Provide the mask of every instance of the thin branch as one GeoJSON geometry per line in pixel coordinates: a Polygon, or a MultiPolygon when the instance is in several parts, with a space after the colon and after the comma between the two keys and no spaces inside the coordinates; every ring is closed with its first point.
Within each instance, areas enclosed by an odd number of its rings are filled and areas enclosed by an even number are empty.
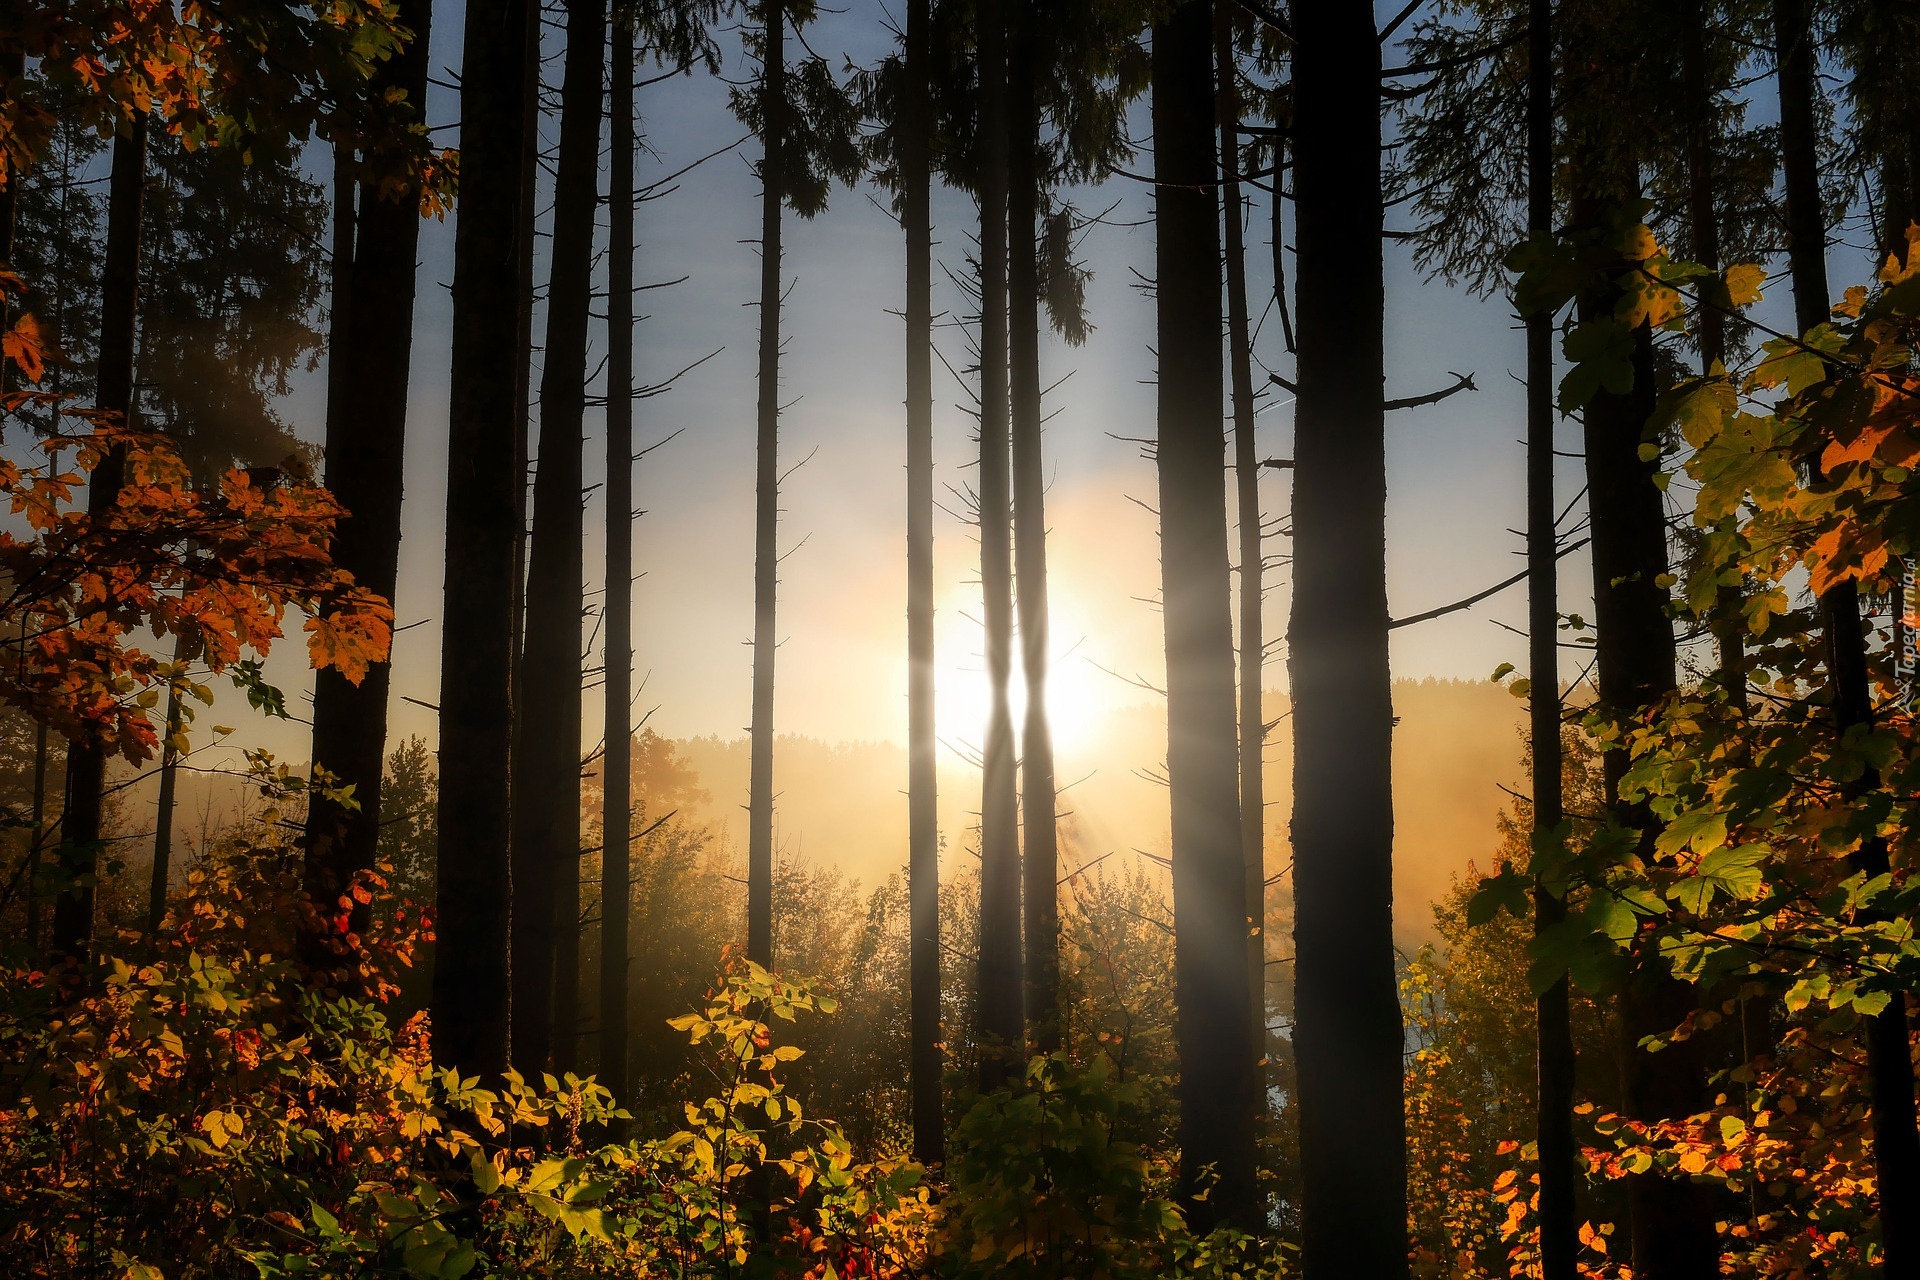
{"type": "Polygon", "coordinates": [[[1449,370],[1450,375],[1458,379],[1454,385],[1437,391],[1418,396],[1387,400],[1383,404],[1383,409],[1389,411],[1423,406],[1436,403],[1463,391],[1478,391],[1473,374],[1463,374],[1449,370]]]}
{"type": "MultiPolygon", "coordinates": [[[[1390,619],[1388,625],[1389,629],[1402,627],[1429,620],[1468,608],[1525,580],[1529,575],[1529,571],[1524,569],[1505,580],[1457,602],[1402,619],[1390,619]]],[[[1583,538],[1560,549],[1556,554],[1556,561],[1586,545],[1589,540],[1583,538]]]]}

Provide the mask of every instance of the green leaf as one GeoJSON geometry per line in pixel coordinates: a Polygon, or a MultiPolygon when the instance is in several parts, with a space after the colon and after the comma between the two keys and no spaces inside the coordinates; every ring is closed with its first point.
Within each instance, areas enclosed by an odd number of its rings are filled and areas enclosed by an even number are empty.
{"type": "Polygon", "coordinates": [[[1528,984],[1536,995],[1543,994],[1564,976],[1591,994],[1603,994],[1617,986],[1624,964],[1610,940],[1594,932],[1585,918],[1570,918],[1548,927],[1529,942],[1528,951],[1532,958],[1528,973],[1528,984]]]}
{"type": "Polygon", "coordinates": [[[459,1280],[473,1268],[477,1259],[474,1244],[463,1240],[447,1257],[440,1265],[439,1274],[442,1280],[459,1280]]]}
{"type": "Polygon", "coordinates": [[[1759,844],[1719,847],[1703,859],[1696,874],[1668,889],[1668,896],[1686,909],[1696,914],[1702,913],[1716,892],[1736,900],[1758,897],[1764,886],[1763,864],[1772,851],[1767,846],[1759,844]]]}
{"type": "Polygon", "coordinates": [[[1531,885],[1527,877],[1508,867],[1500,875],[1483,879],[1478,890],[1468,904],[1467,921],[1469,927],[1477,927],[1492,921],[1503,908],[1518,917],[1526,913],[1529,903],[1528,891],[1531,885]]]}
{"type": "Polygon", "coordinates": [[[1632,389],[1634,341],[1632,331],[1611,317],[1596,317],[1582,323],[1565,337],[1562,350],[1574,367],[1562,379],[1557,405],[1562,412],[1572,412],[1583,407],[1602,390],[1615,394],[1625,394],[1632,389]]]}
{"type": "Polygon", "coordinates": [[[476,1150],[471,1157],[474,1184],[482,1195],[491,1195],[498,1191],[502,1184],[500,1173],[490,1160],[476,1150]]]}
{"type": "Polygon", "coordinates": [[[561,1181],[566,1173],[567,1160],[562,1159],[547,1159],[536,1165],[530,1172],[525,1187],[528,1192],[544,1192],[549,1190],[561,1181]]]}
{"type": "Polygon", "coordinates": [[[1723,845],[1727,837],[1725,813],[1705,811],[1692,811],[1678,816],[1655,838],[1655,849],[1659,854],[1671,856],[1691,847],[1695,853],[1705,854],[1723,845]]]}
{"type": "Polygon", "coordinates": [[[1827,362],[1819,352],[1790,339],[1776,339],[1764,345],[1767,354],[1753,375],[1753,381],[1762,388],[1770,388],[1785,384],[1790,395],[1798,395],[1803,391],[1824,381],[1828,371],[1827,362]]]}
{"type": "Polygon", "coordinates": [[[1601,887],[1595,887],[1582,916],[1592,932],[1603,935],[1615,943],[1623,943],[1633,938],[1638,928],[1638,916],[1625,900],[1601,887]]]}
{"type": "Polygon", "coordinates": [[[1818,974],[1797,981],[1788,989],[1783,998],[1783,1004],[1788,1013],[1799,1013],[1816,1000],[1826,1003],[1831,990],[1831,977],[1826,974],[1818,974]]]}

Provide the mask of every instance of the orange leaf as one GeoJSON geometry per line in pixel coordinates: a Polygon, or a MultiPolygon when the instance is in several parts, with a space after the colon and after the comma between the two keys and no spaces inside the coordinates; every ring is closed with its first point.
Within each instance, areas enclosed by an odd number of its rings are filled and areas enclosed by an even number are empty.
{"type": "Polygon", "coordinates": [[[36,317],[29,313],[20,316],[0,341],[0,353],[15,363],[27,381],[37,383],[45,371],[45,354],[44,343],[36,317]]]}

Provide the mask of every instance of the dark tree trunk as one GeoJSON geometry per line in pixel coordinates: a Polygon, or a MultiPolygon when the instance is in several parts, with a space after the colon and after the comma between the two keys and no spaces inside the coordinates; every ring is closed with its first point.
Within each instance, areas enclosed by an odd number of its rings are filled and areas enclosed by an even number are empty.
{"type": "Polygon", "coordinates": [[[1384,538],[1385,491],[1379,53],[1371,6],[1352,0],[1295,9],[1300,56],[1294,60],[1293,146],[1299,312],[1294,505],[1294,595],[1288,636],[1295,736],[1293,841],[1295,898],[1296,1052],[1299,1096],[1304,1274],[1309,1278],[1407,1276],[1402,1037],[1392,936],[1391,708],[1384,538]]]}
{"type": "Polygon", "coordinates": [[[31,806],[32,830],[25,876],[26,896],[26,950],[29,958],[37,961],[40,954],[40,929],[42,904],[40,862],[47,834],[45,814],[47,789],[47,775],[50,753],[49,732],[44,722],[36,725],[31,806]]]}
{"type": "MultiPolygon", "coordinates": [[[[1797,326],[1803,333],[1829,320],[1831,299],[1826,271],[1827,228],[1819,187],[1814,77],[1816,61],[1809,0],[1775,0],[1773,14],[1779,58],[1781,128],[1791,272],[1797,326]]],[[[1873,1141],[1886,1280],[1913,1280],[1920,1275],[1920,1133],[1917,1129],[1907,999],[1899,992],[1882,1012],[1866,1020],[1866,1042],[1873,1141]]],[[[1857,584],[1850,580],[1830,589],[1821,597],[1836,733],[1873,723],[1872,694],[1857,584]]],[[[1875,835],[1864,841],[1852,858],[1854,868],[1870,878],[1888,871],[1889,857],[1885,840],[1875,835]]],[[[1878,774],[1870,770],[1852,785],[1856,795],[1878,787],[1878,774]]],[[[1819,483],[1817,458],[1809,461],[1814,483],[1819,483]]]]}
{"type": "Polygon", "coordinates": [[[1813,0],[1772,0],[1771,14],[1775,39],[1790,276],[1794,285],[1796,315],[1802,332],[1830,319],[1826,258],[1826,221],[1819,183],[1816,68],[1817,53],[1811,28],[1813,0]]]}
{"type": "Polygon", "coordinates": [[[989,1091],[1016,1077],[1024,1040],[1021,889],[1015,750],[1008,694],[1012,646],[1008,260],[1008,176],[1005,0],[982,0],[978,17],[980,96],[978,102],[981,320],[980,459],[978,498],[985,643],[992,699],[984,751],[977,1009],[981,1088],[989,1091]]]}
{"type": "Polygon", "coordinates": [[[583,556],[582,455],[606,23],[604,0],[568,0],[566,48],[543,371],[540,389],[540,426],[526,592],[527,622],[517,692],[513,771],[513,1044],[515,1065],[528,1075],[544,1068],[549,1048],[556,1073],[572,1070],[579,1009],[578,997],[583,556]]]}
{"type": "Polygon", "coordinates": [[[1042,396],[1039,365],[1038,197],[1042,180],[1038,142],[1039,119],[1034,70],[1038,10],[1032,0],[1017,0],[1008,76],[1008,267],[1011,452],[1017,610],[1026,698],[1024,729],[1020,745],[1025,1011],[1031,1049],[1048,1054],[1060,1047],[1058,853],[1054,754],[1046,698],[1049,640],[1042,396]]]}
{"type": "Polygon", "coordinates": [[[778,556],[777,537],[779,498],[778,447],[783,174],[786,162],[785,17],[783,0],[761,0],[766,9],[763,75],[762,246],[758,387],[753,660],[750,747],[748,879],[748,958],[767,967],[773,965],[773,727],[778,556]]]}
{"type": "MultiPolygon", "coordinates": [[[[345,408],[350,368],[347,358],[352,279],[356,234],[356,187],[354,179],[354,154],[351,147],[337,143],[333,148],[332,198],[329,255],[329,313],[326,430],[330,440],[337,429],[335,423],[345,408]]],[[[392,63],[382,65],[381,73],[385,73],[392,63]]]]}
{"type": "Polygon", "coordinates": [[[543,0],[532,0],[524,6],[528,55],[523,68],[523,133],[520,160],[520,221],[527,231],[516,243],[514,261],[519,291],[516,313],[515,416],[514,454],[515,502],[512,626],[512,679],[519,681],[526,617],[525,595],[530,438],[532,409],[532,365],[535,280],[534,263],[537,233],[540,142],[543,0]]]}
{"type": "Polygon", "coordinates": [[[927,66],[930,55],[930,0],[907,0],[906,60],[900,146],[901,210],[906,239],[906,353],[909,712],[909,891],[911,1042],[910,1068],[914,1158],[928,1166],[944,1161],[940,985],[939,856],[935,730],[933,528],[934,516],[930,165],[932,116],[927,66]]]}
{"type": "MultiPolygon", "coordinates": [[[[10,165],[5,185],[0,187],[0,268],[12,269],[19,185],[24,173],[18,163],[10,165]]],[[[24,53],[19,51],[0,52],[0,99],[9,99],[18,91],[19,83],[24,77],[24,53]]],[[[12,296],[0,297],[0,334],[10,329],[12,296]]],[[[10,371],[11,361],[0,356],[0,391],[6,391],[11,384],[10,371]]]]}
{"type": "MultiPolygon", "coordinates": [[[[1601,705],[1615,716],[1635,718],[1676,688],[1676,647],[1662,577],[1669,565],[1663,497],[1654,480],[1659,461],[1639,456],[1655,400],[1651,336],[1644,327],[1635,335],[1634,388],[1623,394],[1600,392],[1585,407],[1584,432],[1595,606],[1597,690],[1601,705]]],[[[1636,947],[1620,1002],[1618,1049],[1624,1106],[1629,1116],[1646,1121],[1687,1116],[1704,1104],[1707,1074],[1701,1038],[1679,1042],[1655,1056],[1638,1046],[1643,1037],[1669,1034],[1697,1006],[1693,987],[1674,978],[1665,959],[1636,947]]],[[[1634,1274],[1653,1280],[1715,1274],[1719,1254],[1712,1214],[1699,1186],[1651,1171],[1627,1179],[1634,1274]]],[[[1606,802],[1621,825],[1641,832],[1642,855],[1651,861],[1658,822],[1645,807],[1622,804],[1617,791],[1628,761],[1622,751],[1603,755],[1606,802]]],[[[1615,296],[1610,288],[1587,292],[1577,302],[1581,320],[1613,314],[1615,296]]],[[[1577,195],[1571,217],[1577,227],[1597,226],[1604,208],[1592,195],[1577,195]]],[[[1637,199],[1637,182],[1619,197],[1637,199]]]]}
{"type": "Polygon", "coordinates": [[[1252,1232],[1264,1224],[1256,1187],[1253,1114],[1256,1098],[1246,966],[1245,870],[1239,816],[1236,696],[1222,425],[1220,208],[1218,200],[1212,6],[1204,0],[1187,0],[1153,28],[1151,73],[1155,192],[1157,333],[1159,346],[1157,458],[1168,706],[1168,771],[1171,804],[1182,1193],[1202,1229],[1223,1221],[1252,1232]],[[1203,1201],[1203,1169],[1218,1179],[1203,1201]]]}
{"type": "MultiPolygon", "coordinates": [[[[138,112],[114,138],[108,196],[107,235],[101,281],[102,296],[96,405],[132,426],[134,375],[148,116],[138,112]]],[[[106,756],[103,746],[77,740],[69,745],[61,844],[58,853],[62,881],[53,914],[50,948],[54,958],[86,959],[94,923],[95,878],[101,842],[106,756]]],[[[118,450],[109,452],[91,475],[88,496],[88,517],[101,521],[115,508],[123,481],[124,458],[118,450]]]]}
{"type": "MultiPolygon", "coordinates": [[[[1239,810],[1248,922],[1247,959],[1253,1053],[1256,1065],[1265,1057],[1266,1035],[1264,819],[1264,746],[1266,734],[1262,700],[1265,643],[1262,612],[1264,553],[1247,290],[1243,219],[1245,207],[1239,180],[1239,99],[1229,6],[1220,3],[1215,14],[1215,66],[1218,85],[1227,293],[1227,324],[1240,573],[1238,654],[1239,662],[1239,810]]],[[[1275,189],[1280,190],[1281,180],[1276,166],[1275,189]]]]}
{"type": "MultiPolygon", "coordinates": [[[[157,934],[164,918],[170,879],[171,855],[178,772],[178,755],[173,739],[184,727],[178,688],[169,688],[167,702],[156,811],[155,835],[150,876],[147,932],[150,937],[157,934]]],[[[188,658],[189,651],[184,638],[176,638],[174,661],[179,664],[188,658]]]]}
{"type": "MultiPolygon", "coordinates": [[[[1714,115],[1716,106],[1708,77],[1705,23],[1707,19],[1706,0],[1688,0],[1681,25],[1681,60],[1686,109],[1685,155],[1688,192],[1688,227],[1694,261],[1716,269],[1720,266],[1719,231],[1715,197],[1714,146],[1717,130],[1714,115]]],[[[1715,362],[1724,359],[1724,316],[1709,308],[1700,312],[1698,337],[1703,372],[1709,372],[1715,362]]]]}
{"type": "MultiPolygon", "coordinates": [[[[1558,551],[1554,465],[1555,423],[1554,316],[1543,312],[1526,317],[1527,402],[1528,611],[1533,829],[1537,833],[1551,832],[1563,819],[1562,705],[1559,674],[1558,551]]],[[[1578,1254],[1576,1195],[1579,1152],[1573,1129],[1575,1054],[1570,1021],[1568,980],[1563,976],[1536,1001],[1536,1131],[1538,1147],[1541,1280],[1575,1280],[1578,1254]]],[[[1528,229],[1534,236],[1550,236],[1555,228],[1552,0],[1529,0],[1528,163],[1528,229]]],[[[1536,936],[1566,918],[1565,902],[1537,881],[1534,890],[1536,936]]]]}
{"type": "Polygon", "coordinates": [[[635,119],[633,31],[616,24],[612,33],[609,106],[611,144],[608,315],[605,674],[605,753],[603,768],[599,1078],[621,1106],[628,1100],[628,1026],[631,809],[632,562],[634,182],[635,119]]]}
{"type": "Polygon", "coordinates": [[[521,294],[513,267],[520,236],[532,234],[521,218],[528,0],[468,0],[462,69],[461,199],[455,246],[443,634],[459,642],[442,645],[438,814],[437,946],[433,996],[436,1062],[491,1077],[506,1069],[508,1059],[509,825],[515,558],[520,480],[514,471],[516,359],[521,350],[515,323],[521,294]]]}
{"type": "MultiPolygon", "coordinates": [[[[1706,38],[1707,0],[1688,0],[1681,22],[1681,59],[1686,108],[1685,154],[1688,192],[1688,222],[1693,260],[1717,270],[1720,265],[1719,230],[1715,193],[1716,102],[1708,78],[1706,38]]],[[[1720,670],[1717,677],[1735,705],[1743,709],[1747,702],[1742,597],[1737,588],[1722,587],[1709,622],[1715,638],[1720,670]]],[[[1717,310],[1703,307],[1698,314],[1697,336],[1702,374],[1708,376],[1725,355],[1725,317],[1717,310]]]]}
{"type": "MultiPolygon", "coordinates": [[[[333,543],[335,560],[365,586],[391,600],[397,584],[420,214],[417,190],[410,186],[384,193],[378,155],[360,181],[357,234],[349,222],[335,240],[336,259],[343,249],[351,261],[343,292],[344,326],[337,325],[330,359],[326,454],[328,486],[351,514],[340,523],[333,543]]],[[[391,672],[390,663],[378,663],[357,686],[330,668],[315,675],[313,761],[353,791],[356,807],[350,810],[315,794],[310,802],[306,839],[306,884],[322,921],[334,916],[333,905],[353,879],[376,865],[391,672]]],[[[422,111],[428,87],[431,0],[404,0],[401,19],[417,34],[400,56],[381,66],[374,91],[399,90],[422,111]]],[[[370,904],[355,904],[349,917],[349,931],[364,934],[371,917],[370,904]]],[[[351,211],[352,192],[336,193],[351,211]]]]}

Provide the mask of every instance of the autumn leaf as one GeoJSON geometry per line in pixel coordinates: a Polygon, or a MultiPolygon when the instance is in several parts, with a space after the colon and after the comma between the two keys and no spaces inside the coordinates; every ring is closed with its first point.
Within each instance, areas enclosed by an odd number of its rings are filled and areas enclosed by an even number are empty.
{"type": "Polygon", "coordinates": [[[0,341],[0,354],[13,361],[27,382],[38,382],[45,372],[45,349],[37,318],[30,312],[18,317],[0,341]]]}

